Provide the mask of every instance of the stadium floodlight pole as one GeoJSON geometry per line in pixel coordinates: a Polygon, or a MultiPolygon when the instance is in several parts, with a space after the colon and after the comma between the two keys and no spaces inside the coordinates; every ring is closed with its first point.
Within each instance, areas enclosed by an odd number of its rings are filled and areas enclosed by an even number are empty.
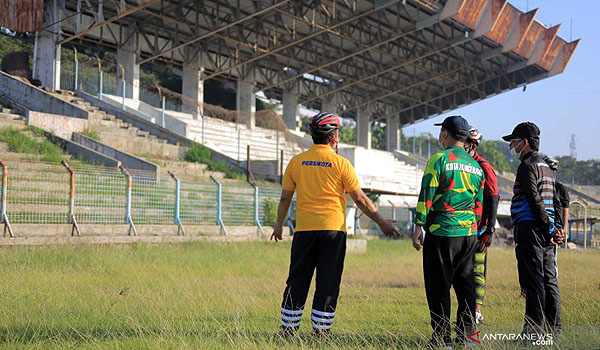
{"type": "Polygon", "coordinates": [[[185,230],[180,218],[180,181],[174,173],[169,170],[168,175],[173,178],[176,182],[175,202],[174,223],[178,225],[178,230],[177,235],[181,234],[185,236],[185,230]]]}
{"type": "Polygon", "coordinates": [[[70,191],[69,206],[69,210],[68,219],[72,226],[71,236],[82,236],[76,219],[74,213],[75,188],[75,172],[71,166],[63,159],[60,163],[70,172],[70,191]]]}
{"type": "Polygon", "coordinates": [[[587,249],[587,231],[586,233],[587,225],[587,201],[586,203],[583,199],[581,200],[574,200],[570,202],[571,206],[573,204],[577,204],[583,207],[584,211],[584,226],[583,230],[584,236],[584,249],[587,249]]]}
{"type": "Polygon", "coordinates": [[[128,234],[131,235],[132,231],[134,236],[137,236],[138,234],[131,215],[132,188],[132,176],[123,165],[119,165],[119,168],[123,174],[127,178],[126,211],[126,215],[125,222],[129,225],[129,229],[128,234]]]}
{"type": "Polygon", "coordinates": [[[211,175],[210,177],[212,180],[217,186],[217,223],[221,228],[225,236],[229,236],[225,225],[222,218],[222,184],[211,175]]]}
{"type": "Polygon", "coordinates": [[[0,204],[0,223],[4,223],[3,236],[6,236],[6,232],[8,231],[10,237],[14,237],[14,235],[10,223],[6,214],[7,190],[7,181],[8,175],[6,162],[0,159],[0,165],[2,168],[3,175],[2,176],[1,197],[0,204]]]}

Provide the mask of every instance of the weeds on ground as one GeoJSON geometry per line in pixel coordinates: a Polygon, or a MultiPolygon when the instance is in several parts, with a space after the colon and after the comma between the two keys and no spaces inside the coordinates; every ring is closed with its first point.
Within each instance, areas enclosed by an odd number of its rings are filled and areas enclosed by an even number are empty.
{"type": "Polygon", "coordinates": [[[226,178],[235,179],[243,179],[244,175],[241,173],[234,170],[224,161],[214,161],[212,158],[212,151],[206,147],[196,143],[193,143],[189,148],[184,158],[185,161],[205,164],[208,165],[208,170],[212,171],[221,172],[225,174],[226,178]]]}
{"type": "Polygon", "coordinates": [[[87,137],[97,141],[100,141],[100,137],[96,130],[89,128],[85,128],[82,132],[81,134],[87,137]]]}
{"type": "MultiPolygon", "coordinates": [[[[31,137],[12,127],[4,127],[0,129],[0,142],[4,142],[8,145],[9,151],[18,153],[42,155],[41,161],[53,163],[59,163],[66,155],[62,149],[46,139],[39,141],[31,137]]],[[[37,135],[40,133],[33,127],[31,127],[27,130],[37,135]]]]}

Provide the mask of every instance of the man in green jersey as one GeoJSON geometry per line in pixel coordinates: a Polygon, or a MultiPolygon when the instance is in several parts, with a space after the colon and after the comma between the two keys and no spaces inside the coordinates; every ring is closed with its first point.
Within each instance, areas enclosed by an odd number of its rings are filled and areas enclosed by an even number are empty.
{"type": "Polygon", "coordinates": [[[445,149],[431,156],[424,172],[414,223],[413,245],[416,250],[420,250],[423,244],[423,263],[425,287],[433,332],[430,347],[451,346],[450,311],[450,287],[453,286],[458,300],[457,320],[456,324],[457,342],[462,343],[473,333],[473,321],[476,309],[473,267],[473,261],[477,240],[477,224],[481,217],[484,180],[483,170],[479,165],[464,149],[464,143],[468,135],[469,123],[460,116],[452,116],[445,119],[441,125],[439,140],[445,149]],[[423,241],[423,228],[426,233],[423,241]]]}

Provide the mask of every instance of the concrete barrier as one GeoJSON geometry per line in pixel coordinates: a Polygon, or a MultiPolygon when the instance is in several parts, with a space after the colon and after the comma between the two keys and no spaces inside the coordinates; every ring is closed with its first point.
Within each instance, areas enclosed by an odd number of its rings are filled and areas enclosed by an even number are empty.
{"type": "MultiPolygon", "coordinates": [[[[232,226],[228,228],[229,236],[220,235],[220,226],[210,225],[192,225],[186,226],[186,235],[177,235],[177,225],[137,225],[138,236],[128,236],[128,225],[80,225],[82,236],[71,237],[71,224],[48,224],[44,225],[24,224],[12,224],[15,237],[0,237],[0,246],[41,245],[86,244],[129,244],[138,242],[145,243],[181,243],[197,241],[229,242],[260,241],[269,238],[273,229],[265,226],[265,238],[258,234],[257,226],[232,226]]],[[[284,228],[284,240],[291,240],[289,229],[284,228]]]]}
{"type": "Polygon", "coordinates": [[[59,145],[59,146],[78,159],[84,160],[88,163],[96,165],[100,165],[108,167],[117,167],[122,163],[115,159],[82,145],[53,134],[47,132],[46,137],[52,142],[59,145]]]}
{"type": "Polygon", "coordinates": [[[66,139],[70,139],[73,132],[83,132],[88,126],[88,119],[75,118],[47,113],[32,111],[28,110],[25,114],[28,125],[36,126],[52,133],[66,139]]]}
{"type": "Polygon", "coordinates": [[[72,141],[91,149],[104,155],[117,160],[121,162],[123,166],[129,169],[143,170],[158,173],[158,166],[152,163],[119,150],[115,148],[90,138],[79,133],[72,133],[72,141]]]}
{"type": "Polygon", "coordinates": [[[0,71],[0,95],[30,110],[35,111],[55,114],[58,115],[65,115],[77,118],[88,119],[89,112],[75,105],[58,98],[47,92],[41,89],[24,82],[12,76],[0,71]]]}

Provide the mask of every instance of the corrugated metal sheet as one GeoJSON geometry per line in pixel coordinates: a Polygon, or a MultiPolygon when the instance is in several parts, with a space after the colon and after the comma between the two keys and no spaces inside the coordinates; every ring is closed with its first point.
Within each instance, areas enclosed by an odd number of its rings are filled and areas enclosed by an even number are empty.
{"type": "Polygon", "coordinates": [[[0,0],[0,26],[7,28],[17,32],[33,32],[41,30],[43,27],[43,0],[0,0]]]}
{"type": "Polygon", "coordinates": [[[520,16],[520,11],[513,6],[509,4],[504,7],[504,8],[500,14],[492,31],[486,35],[490,39],[500,44],[504,44],[509,34],[512,29],[515,22],[520,16]]]}

